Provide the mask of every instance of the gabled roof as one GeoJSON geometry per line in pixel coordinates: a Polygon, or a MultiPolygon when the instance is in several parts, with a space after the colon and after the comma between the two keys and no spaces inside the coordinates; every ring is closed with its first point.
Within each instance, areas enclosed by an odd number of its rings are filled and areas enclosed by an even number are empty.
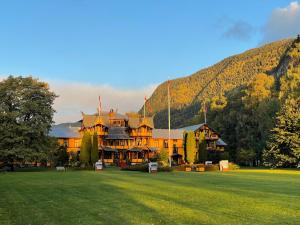
{"type": "MultiPolygon", "coordinates": [[[[152,137],[155,139],[168,139],[169,137],[169,130],[167,129],[153,129],[152,132],[152,137]]],[[[183,134],[184,130],[178,129],[172,129],[174,130],[170,130],[170,138],[173,139],[183,139],[183,134]]]]}
{"type": "Polygon", "coordinates": [[[144,117],[146,118],[138,117],[130,117],[129,115],[128,120],[128,126],[131,128],[138,128],[144,125],[148,126],[149,127],[154,128],[153,117],[144,117]]]}
{"type": "Polygon", "coordinates": [[[124,115],[117,113],[113,112],[101,112],[100,116],[97,114],[88,115],[83,113],[82,116],[83,116],[82,123],[83,127],[92,127],[98,124],[101,124],[107,127],[109,127],[109,120],[123,120],[128,121],[128,126],[132,128],[137,128],[143,125],[144,125],[148,126],[152,128],[154,127],[153,118],[154,117],[147,117],[143,118],[139,115],[128,114],[124,115]]]}
{"type": "Polygon", "coordinates": [[[103,124],[101,125],[108,126],[109,124],[109,117],[105,115],[103,115],[101,114],[100,116],[96,115],[91,115],[83,114],[83,116],[82,123],[83,127],[92,127],[98,124],[103,124]]]}
{"type": "Polygon", "coordinates": [[[180,130],[189,131],[195,131],[202,127],[202,126],[206,124],[204,123],[200,123],[202,124],[198,124],[190,126],[179,128],[180,130]]]}
{"type": "Polygon", "coordinates": [[[220,136],[220,134],[212,128],[207,125],[209,124],[203,123],[199,124],[194,125],[181,128],[178,128],[185,131],[194,131],[194,132],[199,129],[203,127],[205,125],[211,130],[220,136]]]}
{"type": "Polygon", "coordinates": [[[216,145],[219,146],[227,146],[227,144],[220,138],[216,141],[216,145]]]}
{"type": "Polygon", "coordinates": [[[80,136],[79,129],[81,128],[81,124],[80,122],[76,122],[74,123],[64,123],[52,126],[52,127],[49,133],[50,136],[58,138],[80,138],[80,136]]]}

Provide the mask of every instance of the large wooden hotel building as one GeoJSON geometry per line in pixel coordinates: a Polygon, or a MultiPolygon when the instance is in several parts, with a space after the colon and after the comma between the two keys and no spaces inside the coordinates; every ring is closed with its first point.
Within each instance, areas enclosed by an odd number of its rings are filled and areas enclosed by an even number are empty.
{"type": "Polygon", "coordinates": [[[227,144],[221,139],[219,134],[205,124],[201,124],[177,129],[171,129],[169,134],[169,129],[155,129],[153,121],[153,117],[147,117],[134,113],[127,113],[123,115],[111,110],[108,112],[102,112],[98,114],[89,115],[82,113],[82,119],[75,123],[65,123],[53,126],[50,135],[58,138],[59,143],[67,147],[68,152],[80,153],[81,140],[84,132],[88,132],[92,134],[96,133],[98,135],[99,157],[107,164],[136,163],[140,163],[148,160],[164,148],[168,151],[173,163],[178,164],[184,163],[184,153],[183,136],[185,131],[194,131],[196,138],[196,146],[198,146],[198,141],[200,132],[205,132],[205,135],[208,151],[215,151],[222,152],[227,144]]]}

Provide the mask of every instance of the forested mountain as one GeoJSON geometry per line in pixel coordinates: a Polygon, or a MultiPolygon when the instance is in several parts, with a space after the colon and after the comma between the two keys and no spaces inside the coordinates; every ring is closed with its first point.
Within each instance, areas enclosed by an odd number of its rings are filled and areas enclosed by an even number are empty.
{"type": "MultiPolygon", "coordinates": [[[[207,121],[212,127],[222,134],[222,138],[228,143],[228,150],[230,154],[230,159],[240,163],[249,164],[261,162],[264,158],[273,165],[282,166],[295,165],[300,159],[300,98],[300,38],[279,41],[230,57],[211,67],[202,70],[190,76],[174,80],[170,82],[171,100],[172,128],[204,122],[203,107],[207,108],[207,121]],[[288,138],[283,141],[279,139],[283,134],[288,138]],[[281,146],[285,140],[286,147],[281,146]]],[[[167,127],[167,81],[157,88],[147,103],[153,110],[156,127],[167,127]]]]}
{"type": "MultiPolygon", "coordinates": [[[[172,122],[172,127],[179,127],[195,123],[194,116],[199,115],[200,103],[204,100],[208,101],[211,98],[232,90],[237,87],[248,84],[254,77],[257,73],[265,73],[270,74],[274,72],[282,56],[293,41],[289,39],[272,43],[259,48],[249,50],[241,54],[229,57],[210,67],[199,71],[189,76],[173,80],[170,83],[172,122]]],[[[150,113],[155,115],[154,119],[156,127],[161,128],[167,128],[167,81],[158,86],[147,103],[152,110],[150,113]]]]}

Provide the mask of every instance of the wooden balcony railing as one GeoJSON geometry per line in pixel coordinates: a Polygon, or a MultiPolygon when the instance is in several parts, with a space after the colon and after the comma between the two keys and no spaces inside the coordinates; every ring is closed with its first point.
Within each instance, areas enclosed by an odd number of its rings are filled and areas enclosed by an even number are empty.
{"type": "Polygon", "coordinates": [[[211,135],[209,136],[205,136],[205,139],[208,140],[217,140],[220,138],[216,135],[211,135]]]}
{"type": "Polygon", "coordinates": [[[131,134],[129,135],[136,137],[137,137],[152,136],[152,132],[131,132],[131,134]]]}

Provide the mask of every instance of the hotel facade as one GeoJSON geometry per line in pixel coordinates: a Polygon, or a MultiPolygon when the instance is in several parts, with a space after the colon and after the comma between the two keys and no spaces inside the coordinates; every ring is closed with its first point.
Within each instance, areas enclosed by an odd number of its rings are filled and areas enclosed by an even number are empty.
{"type": "Polygon", "coordinates": [[[147,161],[164,149],[168,152],[173,164],[180,164],[184,163],[184,132],[191,131],[195,132],[196,142],[196,146],[198,146],[200,133],[204,132],[207,145],[207,150],[213,152],[223,152],[226,144],[221,138],[219,134],[205,124],[199,124],[178,129],[164,129],[155,129],[153,121],[153,117],[148,117],[135,113],[120,114],[112,110],[108,112],[102,112],[98,114],[89,115],[82,113],[82,119],[74,123],[64,123],[53,126],[51,130],[50,135],[57,138],[60,145],[66,146],[69,153],[80,153],[81,141],[84,133],[97,134],[98,138],[99,154],[99,158],[105,163],[119,165],[131,163],[132,164],[141,163],[147,161]]]}

